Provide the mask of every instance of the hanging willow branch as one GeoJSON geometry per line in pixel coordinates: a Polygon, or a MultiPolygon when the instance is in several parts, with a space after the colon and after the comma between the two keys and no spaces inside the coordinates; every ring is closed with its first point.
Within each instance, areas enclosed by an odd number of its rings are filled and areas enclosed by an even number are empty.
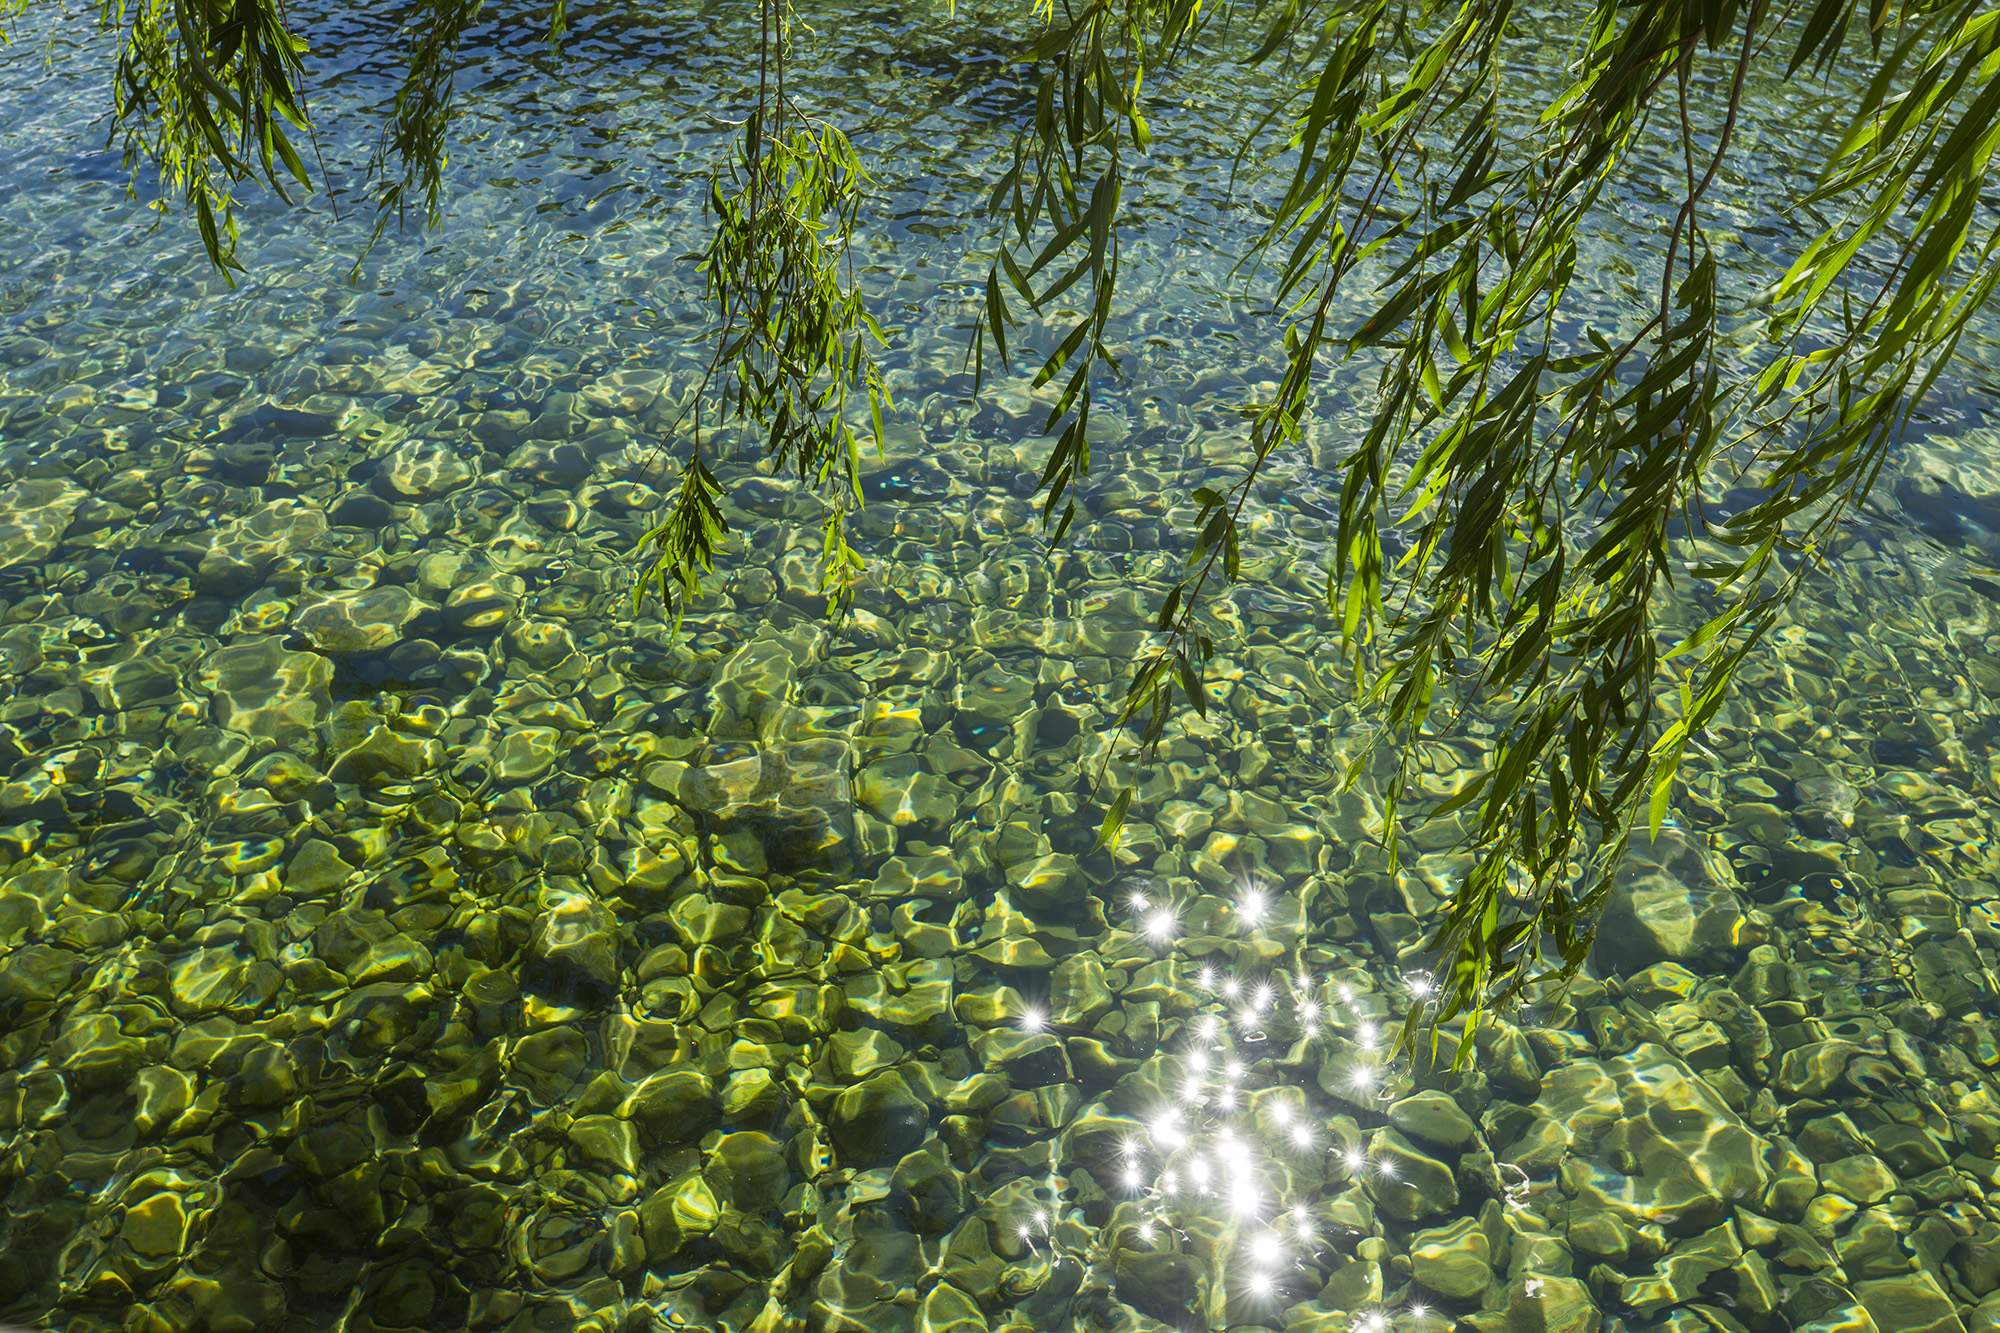
{"type": "Polygon", "coordinates": [[[790,465],[823,501],[821,586],[836,609],[846,606],[866,565],[846,537],[846,519],[860,499],[860,441],[846,414],[851,394],[865,395],[874,445],[883,447],[883,413],[892,405],[872,350],[884,340],[855,279],[850,248],[868,177],[846,134],[826,120],[809,115],[787,89],[788,9],[780,0],[762,0],[757,102],[743,123],[733,157],[711,177],[708,207],[716,228],[700,261],[716,321],[709,370],[690,407],[689,456],[668,518],[644,537],[640,549],[653,552],[648,572],[634,587],[635,608],[648,590],[656,591],[677,622],[687,597],[698,593],[726,524],[716,502],[723,489],[705,464],[705,445],[718,426],[747,422],[765,433],[774,466],[790,465]]]}
{"type": "MultiPolygon", "coordinates": [[[[1509,4],[1410,5],[1359,3],[1280,13],[1260,57],[1319,24],[1319,71],[1305,82],[1291,142],[1299,163],[1261,248],[1279,259],[1277,298],[1295,313],[1286,330],[1287,371],[1273,400],[1258,405],[1240,482],[1204,490],[1189,570],[1161,606],[1159,644],[1131,682],[1122,722],[1148,715],[1137,748],[1156,747],[1177,701],[1204,710],[1202,599],[1237,572],[1240,516],[1266,460],[1301,437],[1325,354],[1384,353],[1369,430],[1347,451],[1328,594],[1364,696],[1381,710],[1396,765],[1384,791],[1392,867],[1402,812],[1413,799],[1415,742],[1444,714],[1477,708],[1500,732],[1489,767],[1425,817],[1457,816],[1474,859],[1428,945],[1445,967],[1434,1023],[1478,1014],[1542,981],[1565,983],[1583,963],[1619,859],[1637,827],[1659,833],[1683,754],[1724,703],[1738,668],[1809,578],[1836,527],[1868,493],[1888,451],[1998,277],[1994,230],[1973,203],[1990,170],[2000,92],[1995,13],[1970,3],[1907,9],[1818,187],[1799,204],[1848,212],[1809,243],[1769,296],[1766,353],[1744,367],[1717,349],[1727,304],[1701,214],[1742,118],[1744,86],[1757,53],[1786,36],[1796,42],[1788,73],[1837,59],[1852,7],[1828,0],[1790,29],[1763,4],[1603,3],[1568,68],[1571,81],[1533,123],[1509,125],[1497,110],[1516,17],[1509,4]],[[1657,114],[1676,125],[1685,171],[1682,200],[1660,252],[1657,310],[1634,335],[1560,333],[1582,230],[1657,114]],[[1671,534],[1683,523],[1706,535],[1706,559],[1689,571],[1721,609],[1675,643],[1655,619],[1683,552],[1671,534]],[[1356,328],[1332,328],[1334,295],[1369,260],[1385,299],[1356,328]],[[1761,501],[1711,526],[1701,511],[1699,485],[1718,474],[1755,489],[1761,501]],[[1856,312],[1854,289],[1871,283],[1857,256],[1893,255],[1856,312]],[[1407,548],[1391,567],[1382,534],[1393,523],[1407,548]],[[1692,101],[1718,107],[1699,125],[1692,101]]],[[[1129,788],[1110,802],[1101,839],[1113,840],[1132,799],[1129,788]]],[[[1878,5],[1867,26],[1879,42],[1891,22],[1878,5]]],[[[1352,761],[1350,785],[1375,756],[1352,761]]]]}

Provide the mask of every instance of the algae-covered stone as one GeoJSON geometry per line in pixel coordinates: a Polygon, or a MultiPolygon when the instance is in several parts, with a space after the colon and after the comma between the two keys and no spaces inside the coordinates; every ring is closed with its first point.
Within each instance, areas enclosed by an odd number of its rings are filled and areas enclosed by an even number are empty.
{"type": "Polygon", "coordinates": [[[1734,877],[1723,858],[1689,835],[1677,830],[1665,830],[1656,840],[1635,834],[1620,865],[1614,890],[1599,922],[1593,956],[1606,971],[1629,976],[1664,961],[1685,963],[1727,953],[1738,946],[1744,912],[1733,886],[1734,877]]]}
{"type": "Polygon", "coordinates": [[[335,654],[376,652],[391,648],[404,637],[404,627],[427,607],[401,585],[388,585],[365,590],[330,593],[302,607],[294,614],[293,625],[318,651],[335,654]]]}
{"type": "Polygon", "coordinates": [[[1858,1154],[1825,1164],[1819,1168],[1819,1178],[1825,1188],[1863,1206],[1871,1205],[1887,1197],[1901,1185],[1897,1177],[1880,1158],[1865,1154],[1858,1154]]]}
{"type": "Polygon", "coordinates": [[[382,461],[374,479],[377,487],[389,499],[420,501],[434,499],[460,487],[476,473],[472,462],[448,445],[434,441],[411,441],[390,452],[382,461]]]}
{"type": "Polygon", "coordinates": [[[1936,1135],[1924,1127],[1896,1122],[1890,1122],[1869,1128],[1867,1137],[1876,1154],[1888,1161],[1898,1174],[1907,1177],[1920,1175],[1943,1166],[1950,1160],[1950,1155],[1936,1135]]]}
{"type": "Polygon", "coordinates": [[[1900,1276],[1855,1283],[1854,1294],[1882,1333],[1960,1333],[1963,1325],[1958,1316],[1956,1302],[1941,1288],[1934,1274],[1919,1270],[1900,1276]]]}
{"type": "Polygon", "coordinates": [[[699,892],[679,897],[667,911],[667,921],[689,948],[736,939],[747,927],[751,918],[750,910],[737,904],[717,902],[699,892]]]}
{"type": "Polygon", "coordinates": [[[615,991],[619,980],[618,958],[619,940],[616,916],[609,908],[581,893],[552,893],[537,921],[531,955],[567,983],[592,996],[603,997],[615,991]]]}
{"type": "Polygon", "coordinates": [[[1010,867],[1007,873],[1011,896],[1029,908],[1061,911],[1079,906],[1089,893],[1089,884],[1073,856],[1060,853],[1050,853],[1010,867]]]}
{"type": "Polygon", "coordinates": [[[1784,1052],[1775,1082],[1777,1089],[1788,1096],[1823,1097],[1843,1079],[1849,1061],[1860,1053],[1860,1048],[1852,1042],[1830,1039],[1800,1045],[1784,1052]]]}
{"type": "Polygon", "coordinates": [[[1449,1095],[1439,1091],[1422,1091],[1391,1104],[1386,1112],[1390,1123],[1406,1134],[1447,1149],[1463,1149],[1471,1143],[1477,1131],[1473,1122],[1449,1095]]]}
{"type": "Polygon", "coordinates": [[[707,1235],[714,1230],[721,1215],[721,1209],[713,1191],[700,1171],[690,1170],[655,1190],[640,1208],[640,1221],[649,1260],[658,1263],[675,1256],[688,1241],[707,1235]]]}
{"type": "Polygon", "coordinates": [[[170,1125],[192,1105],[195,1092],[194,1080],[186,1073],[167,1065],[153,1065],[138,1071],[131,1080],[135,1104],[132,1114],[134,1127],[141,1138],[147,1138],[170,1125]]]}
{"type": "Polygon", "coordinates": [[[1494,1279],[1490,1241],[1486,1230],[1478,1218],[1463,1218],[1447,1226],[1421,1231],[1412,1237],[1410,1249],[1413,1276],[1418,1283],[1438,1295],[1456,1301],[1475,1300],[1483,1296],[1494,1279]]]}
{"type": "Polygon", "coordinates": [[[963,873],[957,860],[947,852],[920,855],[895,856],[882,863],[868,897],[899,902],[911,898],[923,898],[954,903],[965,896],[963,873]]]}
{"type": "Polygon", "coordinates": [[[725,1134],[708,1148],[703,1173],[717,1199],[743,1212],[758,1212],[778,1205],[791,1185],[781,1145],[768,1135],[755,1131],[739,1131],[725,1134]]]}
{"type": "Polygon", "coordinates": [[[553,728],[529,726],[509,729],[494,754],[493,774],[502,783],[517,784],[532,782],[547,773],[559,758],[562,741],[561,733],[553,728]]]}
{"type": "Polygon", "coordinates": [[[645,1142],[653,1145],[697,1139],[712,1125],[716,1111],[713,1084],[707,1075],[696,1069],[682,1068],[654,1073],[629,1094],[617,1113],[635,1124],[645,1142]]]}
{"type": "Polygon", "coordinates": [[[977,1034],[972,1041],[973,1051],[987,1071],[1005,1074],[1015,1086],[1037,1086],[1070,1080],[1073,1076],[1065,1046],[1050,1033],[993,1028],[977,1034]]]}
{"type": "Polygon", "coordinates": [[[718,1098],[722,1115],[730,1120],[752,1120],[781,1111],[785,1104],[786,1092],[769,1069],[760,1067],[733,1071],[718,1098]]]}
{"type": "Polygon", "coordinates": [[[897,1160],[916,1148],[924,1136],[930,1118],[927,1105],[895,1070],[884,1070],[838,1094],[833,1103],[831,1121],[832,1134],[844,1160],[857,1166],[897,1160]]]}
{"type": "Polygon", "coordinates": [[[525,1035],[515,1043],[512,1054],[512,1080],[523,1082],[540,1103],[549,1104],[561,1098],[584,1070],[588,1056],[588,1044],[573,1027],[555,1026],[525,1035]]]}
{"type": "Polygon", "coordinates": [[[1106,983],[1103,964],[1094,954],[1083,953],[1060,960],[1050,977],[1049,1022],[1058,1027],[1089,1027],[1113,1008],[1113,997],[1106,983]]]}
{"type": "Polygon", "coordinates": [[[293,855],[284,873],[284,882],[288,891],[298,896],[315,896],[340,887],[355,871],[332,844],[322,839],[313,838],[305,841],[293,855]]]}
{"type": "Polygon", "coordinates": [[[78,506],[86,499],[88,492],[65,477],[37,477],[17,480],[0,489],[0,568],[41,563],[55,548],[78,506]]]}
{"type": "Polygon", "coordinates": [[[1202,1312],[1207,1304],[1208,1274],[1200,1260],[1193,1254],[1120,1248],[1115,1255],[1114,1278],[1117,1299],[1171,1328],[1182,1329],[1206,1325],[1202,1312]]]}
{"type": "Polygon", "coordinates": [[[1509,1329],[1532,1330],[1536,1333],[1595,1333],[1602,1326],[1602,1318],[1584,1283],[1574,1278],[1530,1273],[1515,1275],[1506,1292],[1505,1307],[1509,1329]]]}
{"type": "Polygon", "coordinates": [[[1405,1222],[1419,1222],[1451,1210],[1458,1202],[1458,1188],[1451,1168],[1422,1151],[1395,1129],[1386,1129],[1377,1134],[1371,1155],[1372,1165],[1363,1175],[1365,1188],[1384,1214],[1405,1222]]]}
{"type": "Polygon", "coordinates": [[[165,1054],[164,1042],[151,1041],[124,1031],[115,1013],[102,1012],[78,1014],[65,1021],[48,1050],[49,1060],[75,1088],[92,1090],[126,1084],[149,1059],[165,1054]]]}
{"type": "Polygon", "coordinates": [[[940,1282],[924,1295],[919,1311],[916,1333],[985,1333],[989,1326],[985,1315],[976,1301],[950,1282],[940,1282]]]}
{"type": "Polygon", "coordinates": [[[923,1148],[907,1155],[896,1166],[891,1177],[891,1206],[904,1213],[918,1232],[936,1235],[947,1231],[965,1211],[967,1200],[964,1180],[952,1164],[941,1142],[934,1140],[923,1148]]]}
{"type": "Polygon", "coordinates": [[[197,678],[210,695],[214,722],[226,732],[266,739],[284,746],[307,741],[331,710],[332,662],[320,653],[287,651],[278,635],[240,637],[209,656],[200,667],[197,678]]]}
{"type": "Polygon", "coordinates": [[[833,1033],[828,1046],[829,1063],[834,1076],[843,1083],[852,1083],[893,1065],[905,1055],[905,1049],[885,1032],[871,1028],[833,1033]]]}
{"type": "Polygon", "coordinates": [[[184,1202],[178,1194],[168,1191],[153,1194],[127,1208],[121,1228],[121,1238],[142,1263],[156,1264],[177,1257],[185,1245],[190,1222],[184,1202]]]}
{"type": "Polygon", "coordinates": [[[439,766],[443,758],[442,744],[434,739],[407,736],[384,725],[376,724],[359,741],[340,754],[328,773],[333,782],[365,785],[406,781],[439,766]]]}
{"type": "Polygon", "coordinates": [[[1573,1154],[1561,1166],[1565,1187],[1582,1208],[1605,1207],[1635,1226],[1658,1224],[1681,1230],[1710,1226],[1721,1220],[1731,1204],[1760,1199],[1772,1179],[1765,1140],[1748,1128],[1718,1093],[1667,1047],[1644,1042],[1627,1055],[1603,1061],[1574,1061],[1549,1072],[1539,1108],[1570,1135],[1573,1154]]]}
{"type": "Polygon", "coordinates": [[[927,771],[921,758],[912,754],[892,755],[860,771],[854,782],[854,799],[890,826],[901,829],[942,830],[958,815],[958,795],[949,782],[927,771]]]}
{"type": "Polygon", "coordinates": [[[639,1152],[634,1126],[627,1121],[608,1115],[587,1115],[573,1119],[568,1128],[568,1137],[585,1159],[626,1175],[637,1174],[639,1152]]]}

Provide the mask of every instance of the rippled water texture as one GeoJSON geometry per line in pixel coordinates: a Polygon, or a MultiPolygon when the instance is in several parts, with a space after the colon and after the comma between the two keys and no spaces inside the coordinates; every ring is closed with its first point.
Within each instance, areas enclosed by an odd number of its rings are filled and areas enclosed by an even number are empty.
{"type": "MultiPolygon", "coordinates": [[[[733,544],[678,640],[629,608],[629,552],[672,475],[662,440],[708,354],[687,256],[702,240],[699,186],[744,69],[742,9],[588,8],[558,54],[528,14],[500,10],[473,38],[441,228],[390,233],[364,261],[366,205],[245,203],[247,278],[232,292],[102,151],[103,51],[30,20],[0,64],[0,1323],[81,1330],[710,1329],[731,1333],[1284,1331],[2000,1330],[2000,1043],[1995,1034],[2000,443],[1987,423],[1989,326],[1697,758],[1673,828],[1632,856],[1588,977],[1568,1000],[1489,1023],[1460,1071],[1384,1060],[1391,1028],[1422,994],[1415,949],[1464,862],[1433,827],[1392,876],[1370,783],[1340,795],[1331,776],[1366,738],[1318,606],[1331,465],[1367,394],[1367,366],[1334,367],[1309,446],[1281,459],[1254,507],[1244,583],[1223,597],[1211,712],[1166,747],[1116,855],[1094,854],[1082,776],[1184,540],[1177,498],[1241,456],[1237,404],[1276,374],[1273,336],[1228,273],[1270,181],[1219,158],[1261,91],[1219,62],[1157,85],[1158,153],[1126,220],[1125,386],[1111,389],[1074,541],[1050,555],[1033,527],[1044,399],[1017,376],[971,403],[963,342],[993,233],[972,217],[1028,98],[994,13],[811,7],[798,87],[853,125],[879,169],[880,228],[863,245],[900,406],[858,525],[874,569],[850,621],[823,623],[809,502],[745,451],[722,464],[733,544]]],[[[309,13],[327,165],[352,186],[373,143],[358,125],[389,94],[394,32],[360,7],[309,13]]],[[[1791,235],[1753,187],[1795,169],[1788,145],[1827,94],[1811,87],[1762,97],[1711,225],[1732,253],[1777,254],[1791,235]]],[[[1650,277],[1663,202],[1640,184],[1588,241],[1586,299],[1606,328],[1650,277]]],[[[1426,789],[1446,793],[1484,763],[1480,728],[1425,741],[1426,789]]]]}

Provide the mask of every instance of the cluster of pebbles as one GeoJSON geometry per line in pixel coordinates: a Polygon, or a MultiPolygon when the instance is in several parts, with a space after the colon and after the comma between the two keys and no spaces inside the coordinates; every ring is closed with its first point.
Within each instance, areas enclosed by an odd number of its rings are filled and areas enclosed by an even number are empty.
{"type": "MultiPolygon", "coordinates": [[[[0,494],[0,769],[0,1318],[76,1330],[715,1328],[740,1333],[976,1333],[1000,1329],[1539,1330],[2000,1330],[2000,1058],[1992,967],[2000,930],[1987,751],[1994,608],[1971,594],[1841,636],[1839,598],[1896,582],[1895,551],[1858,551],[1827,586],[1826,627],[1793,631],[1715,733],[1673,830],[1632,850],[1589,974],[1565,996],[1453,1033],[1416,1063],[1390,1058],[1394,1030],[1425,998],[1417,949],[1464,860],[1435,825],[1391,874],[1369,782],[1343,794],[1333,776],[1365,737],[1282,539],[1322,540],[1324,521],[1275,498],[1312,477],[1295,459],[1258,516],[1261,566],[1220,607],[1238,634],[1213,673],[1212,705],[1148,769],[1120,846],[1091,851],[1106,708],[1144,642],[1150,588],[1177,559],[1165,497],[1230,441],[1168,416],[1125,423],[1071,548],[1044,558],[1021,483],[1028,393],[964,419],[938,385],[870,467],[860,529],[876,571],[849,617],[829,625],[798,487],[746,457],[726,465],[733,550],[677,636],[631,608],[626,554],[670,484],[652,438],[678,403],[665,377],[531,346],[504,376],[478,370],[492,320],[362,295],[326,340],[269,363],[187,336],[171,401],[47,328],[9,334],[0,494]],[[1958,654],[1904,651],[1945,633],[1958,654]]],[[[1426,740],[1426,789],[1442,796],[1480,765],[1480,738],[1426,740]]]]}
{"type": "MultiPolygon", "coordinates": [[[[1241,584],[1219,598],[1209,704],[1144,771],[1121,844],[1093,851],[1108,720],[1185,548],[1188,494],[1244,456],[1230,408],[1272,372],[1180,316],[1166,276],[1122,325],[1132,397],[1096,413],[1098,470],[1062,551],[1036,537],[1045,393],[1008,379],[971,407],[952,303],[906,330],[891,383],[903,405],[854,523],[873,570],[851,613],[835,623],[817,586],[816,503],[744,446],[720,463],[733,537],[677,634],[631,599],[631,553],[674,486],[670,441],[693,382],[678,329],[650,344],[632,331],[689,246],[634,230],[586,281],[537,283],[407,247],[377,282],[344,285],[349,255],[273,246],[223,332],[190,315],[219,300],[198,261],[87,283],[38,258],[0,281],[0,1322],[87,1332],[707,1329],[723,1333],[1344,1332],[2000,1333],[2000,763],[2000,583],[1975,567],[2000,551],[2000,445],[1981,435],[1914,468],[1897,495],[1910,526],[1857,530],[1707,737],[1670,831],[1632,848],[1587,975],[1572,988],[1398,1058],[1393,1035],[1429,1002],[1420,947],[1466,862],[1449,821],[1418,827],[1399,870],[1382,854],[1376,786],[1337,780],[1370,731],[1331,652],[1319,585],[1339,410],[1259,486],[1241,584]]],[[[1486,762],[1478,726],[1421,742],[1422,790],[1443,798],[1486,762]]]]}

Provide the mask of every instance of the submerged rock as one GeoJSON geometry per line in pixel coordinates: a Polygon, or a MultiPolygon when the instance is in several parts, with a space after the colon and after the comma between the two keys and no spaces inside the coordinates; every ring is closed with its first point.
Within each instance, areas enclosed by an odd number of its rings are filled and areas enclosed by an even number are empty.
{"type": "Polygon", "coordinates": [[[39,563],[52,553],[76,510],[89,493],[66,478],[30,478],[13,482],[0,489],[0,568],[39,563]]]}
{"type": "Polygon", "coordinates": [[[924,1137],[930,1118],[928,1106],[895,1070],[883,1070],[837,1095],[833,1103],[831,1129],[844,1160],[859,1166],[897,1160],[915,1149],[924,1137]]]}
{"type": "Polygon", "coordinates": [[[391,648],[403,639],[405,626],[428,607],[402,586],[393,585],[360,591],[334,593],[302,606],[294,615],[294,625],[318,651],[335,654],[379,652],[391,648]]]}
{"type": "Polygon", "coordinates": [[[1655,841],[1636,833],[1618,872],[1613,892],[1598,925],[1592,957],[1599,967],[1617,975],[1632,975],[1663,961],[1690,964],[1728,956],[1747,945],[1742,936],[1744,907],[1732,883],[1733,876],[1719,855],[1678,829],[1665,829],[1655,841]]]}

